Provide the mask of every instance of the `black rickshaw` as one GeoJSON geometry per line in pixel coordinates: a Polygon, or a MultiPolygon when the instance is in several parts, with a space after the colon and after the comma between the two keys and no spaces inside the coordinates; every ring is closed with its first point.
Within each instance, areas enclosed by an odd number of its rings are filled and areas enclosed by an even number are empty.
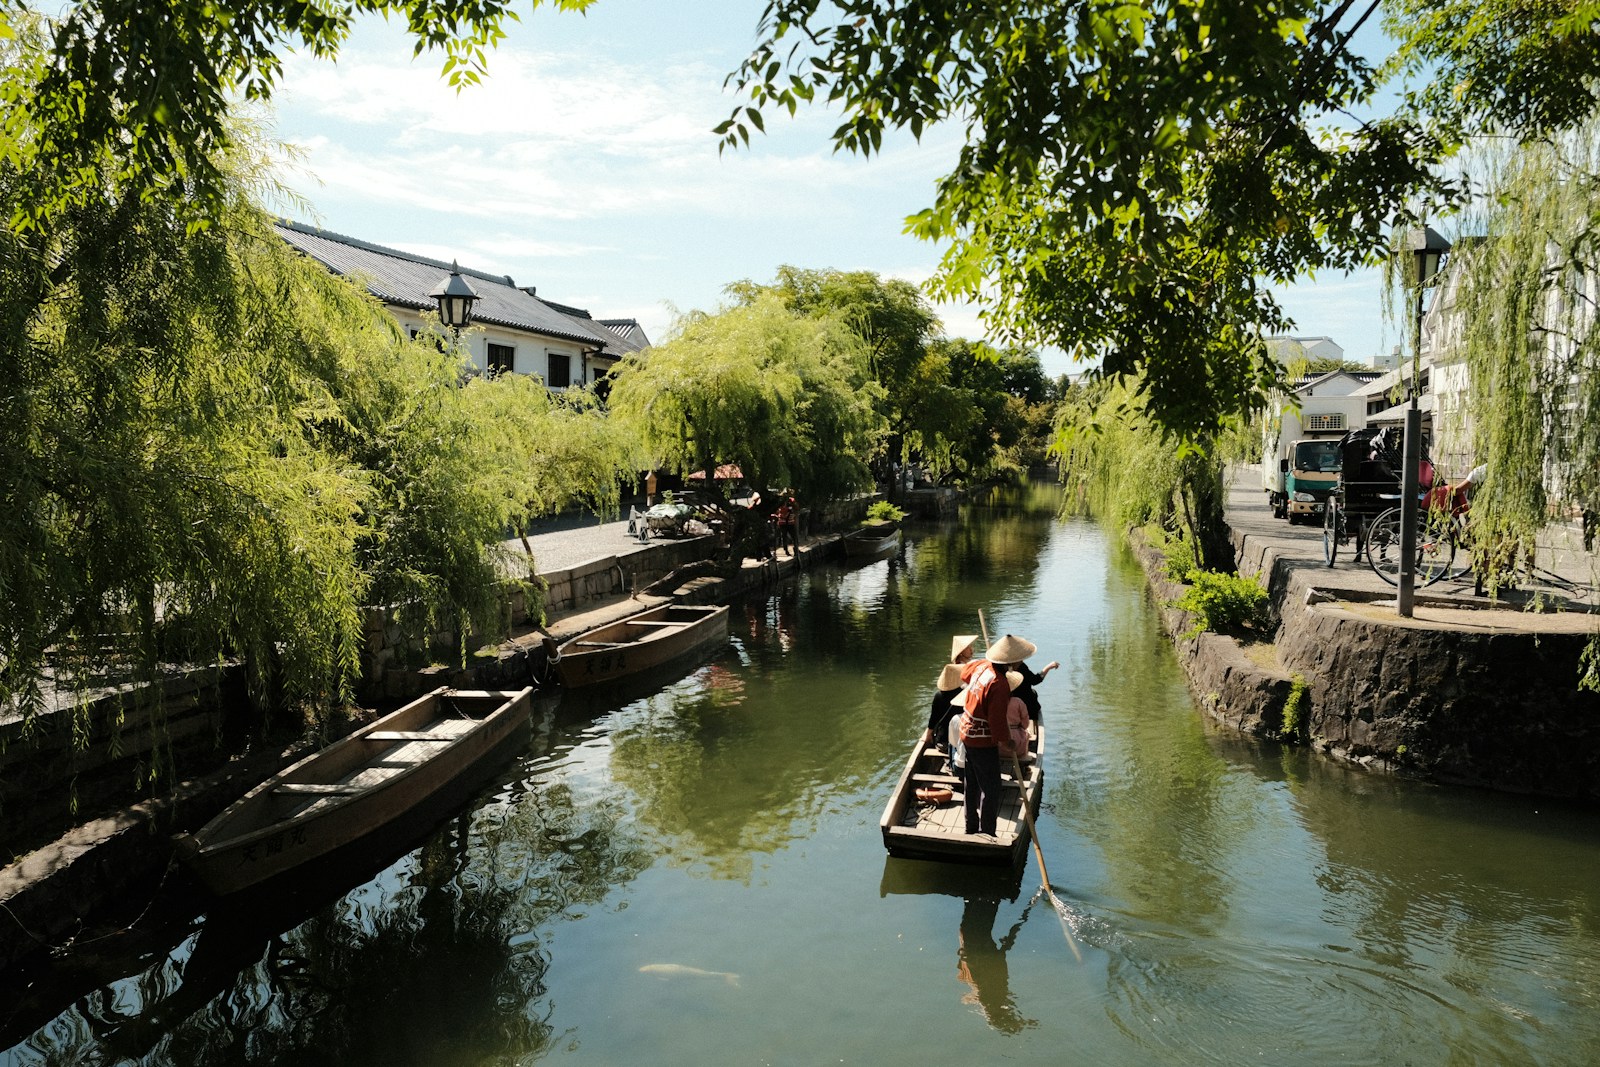
{"type": "MultiPolygon", "coordinates": [[[[1358,562],[1364,557],[1374,571],[1389,584],[1397,584],[1400,573],[1402,460],[1399,428],[1366,427],[1348,432],[1340,440],[1341,469],[1339,479],[1325,508],[1323,541],[1325,562],[1332,567],[1340,547],[1354,538],[1354,557],[1358,562]]],[[[1414,572],[1419,586],[1436,581],[1446,573],[1454,553],[1454,541],[1419,529],[1414,572]]]]}

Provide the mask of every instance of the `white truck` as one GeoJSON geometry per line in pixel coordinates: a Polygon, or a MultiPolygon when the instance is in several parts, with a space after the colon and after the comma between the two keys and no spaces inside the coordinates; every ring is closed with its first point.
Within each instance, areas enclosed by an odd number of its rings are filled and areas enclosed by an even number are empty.
{"type": "Polygon", "coordinates": [[[1329,494],[1335,489],[1339,476],[1338,440],[1348,431],[1365,425],[1366,398],[1360,391],[1367,383],[1346,371],[1333,371],[1300,384],[1289,397],[1280,398],[1278,409],[1268,418],[1263,441],[1262,482],[1274,515],[1292,523],[1320,520],[1329,494]]]}

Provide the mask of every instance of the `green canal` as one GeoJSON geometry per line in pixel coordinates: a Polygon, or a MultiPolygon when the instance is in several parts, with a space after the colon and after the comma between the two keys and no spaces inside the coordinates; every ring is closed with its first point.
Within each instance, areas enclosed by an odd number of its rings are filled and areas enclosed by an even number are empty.
{"type": "Polygon", "coordinates": [[[375,857],[360,883],[285,895],[246,912],[196,904],[173,936],[19,1028],[12,1011],[3,1064],[351,1065],[626,1064],[1588,1064],[1600,1062],[1600,815],[1551,802],[1397,781],[1213,730],[1196,710],[1133,562],[1094,524],[1055,519],[1056,491],[1040,488],[965,508],[958,522],[915,529],[896,557],[859,566],[819,566],[779,592],[736,605],[728,648],[647,688],[541,703],[530,742],[467,807],[403,857],[375,857]],[[1062,666],[1041,687],[1049,733],[1040,841],[1068,919],[1040,897],[1037,861],[1015,874],[885,858],[876,823],[924,715],[952,632],[975,632],[981,607],[993,629],[1026,635],[1062,666]]]}

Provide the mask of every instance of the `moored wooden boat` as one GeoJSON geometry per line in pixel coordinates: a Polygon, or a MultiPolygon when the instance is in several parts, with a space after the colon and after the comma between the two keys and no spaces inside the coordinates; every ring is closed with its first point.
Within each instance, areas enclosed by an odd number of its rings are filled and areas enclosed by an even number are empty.
{"type": "Polygon", "coordinates": [[[877,524],[856,529],[842,537],[842,543],[845,555],[855,557],[870,557],[886,553],[898,545],[900,534],[900,529],[892,524],[877,524]]]}
{"type": "Polygon", "coordinates": [[[706,606],[666,604],[587,631],[561,645],[554,666],[563,685],[575,688],[626,677],[688,655],[727,638],[729,609],[725,606],[706,606]]]}
{"type": "Polygon", "coordinates": [[[1042,758],[1044,734],[1042,723],[1036,723],[1036,735],[1030,742],[1030,758],[1022,763],[1023,781],[1018,783],[1011,762],[1002,759],[1002,802],[995,836],[966,835],[962,785],[958,778],[943,772],[945,757],[919,736],[881,819],[880,827],[885,847],[892,856],[1002,865],[1019,863],[1024,857],[1031,836],[1022,807],[1025,798],[1031,812],[1037,816],[1042,794],[1042,758]],[[933,799],[919,799],[918,790],[933,794],[933,799]],[[950,799],[940,799],[946,790],[950,799]]]}
{"type": "Polygon", "coordinates": [[[205,885],[219,895],[237,892],[342,849],[395,821],[458,781],[528,722],[533,690],[509,691],[458,690],[441,687],[301,760],[258,785],[195,833],[177,835],[178,854],[205,885]]]}

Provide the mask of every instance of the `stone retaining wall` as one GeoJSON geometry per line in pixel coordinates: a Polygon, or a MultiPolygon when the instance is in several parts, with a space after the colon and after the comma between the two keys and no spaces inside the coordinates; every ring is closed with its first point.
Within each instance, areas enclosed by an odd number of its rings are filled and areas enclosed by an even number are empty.
{"type": "MultiPolygon", "coordinates": [[[[1184,588],[1165,577],[1161,554],[1134,536],[1135,548],[1198,702],[1213,720],[1258,736],[1281,736],[1285,705],[1301,679],[1300,734],[1321,752],[1377,770],[1404,772],[1432,780],[1600,802],[1600,695],[1577,688],[1581,659],[1589,639],[1583,619],[1531,616],[1503,609],[1470,626],[1397,618],[1391,604],[1378,608],[1369,592],[1326,589],[1333,572],[1288,558],[1236,534],[1233,539],[1241,573],[1262,575],[1279,620],[1274,643],[1243,648],[1234,638],[1208,633],[1187,639],[1192,617],[1171,607],[1184,588]]],[[[1417,608],[1464,612],[1463,605],[1419,595],[1417,608]]]]}

